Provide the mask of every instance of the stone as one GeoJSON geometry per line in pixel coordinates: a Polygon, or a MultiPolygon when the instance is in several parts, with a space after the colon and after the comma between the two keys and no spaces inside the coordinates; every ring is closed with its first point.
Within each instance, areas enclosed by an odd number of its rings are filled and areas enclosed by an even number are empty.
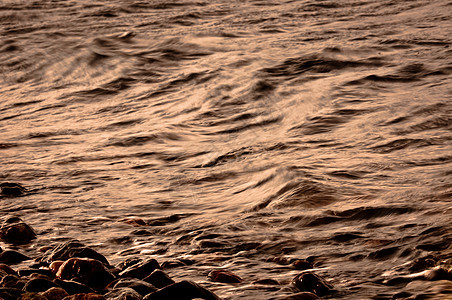
{"type": "Polygon", "coordinates": [[[69,259],[62,264],[56,273],[56,277],[60,279],[70,279],[75,278],[80,282],[88,286],[97,290],[101,290],[106,287],[109,283],[115,279],[113,275],[104,265],[103,263],[97,260],[88,258],[79,258],[75,257],[69,259]]]}
{"type": "Polygon", "coordinates": [[[208,275],[208,276],[211,280],[215,282],[228,283],[239,283],[243,281],[240,277],[227,270],[212,270],[208,275]]]}
{"type": "Polygon", "coordinates": [[[141,261],[128,267],[124,270],[119,273],[119,276],[123,278],[127,277],[131,277],[139,279],[143,279],[151,274],[154,270],[158,269],[162,269],[158,263],[155,259],[146,259],[148,260],[141,261]]]}
{"type": "Polygon", "coordinates": [[[312,269],[313,267],[313,265],[309,262],[307,260],[301,259],[295,259],[291,264],[294,269],[299,270],[303,270],[312,269]]]}
{"type": "Polygon", "coordinates": [[[19,276],[23,277],[24,276],[29,276],[33,274],[38,274],[43,275],[48,277],[52,277],[53,276],[52,272],[48,269],[42,269],[30,268],[26,268],[24,269],[19,269],[18,272],[19,276]]]}
{"type": "Polygon", "coordinates": [[[29,292],[34,292],[36,293],[43,292],[53,287],[60,287],[56,283],[50,280],[45,279],[41,278],[37,278],[31,280],[26,283],[23,289],[24,291],[29,292]]]}
{"type": "Polygon", "coordinates": [[[141,280],[134,278],[121,278],[121,279],[117,281],[113,287],[114,289],[121,288],[130,288],[134,290],[140,294],[142,296],[144,296],[157,290],[158,289],[151,284],[142,280],[141,280]]]}
{"type": "Polygon", "coordinates": [[[3,287],[10,288],[14,288],[22,290],[26,283],[26,280],[21,279],[21,278],[16,275],[9,274],[9,275],[4,276],[0,282],[0,286],[3,287]]]}
{"type": "Polygon", "coordinates": [[[46,297],[47,300],[59,300],[69,295],[64,289],[57,287],[53,287],[39,294],[43,295],[42,296],[46,297]]]}
{"type": "Polygon", "coordinates": [[[0,253],[0,263],[3,263],[8,265],[15,264],[28,260],[32,259],[31,258],[17,251],[13,250],[6,250],[0,253]]]}
{"type": "Polygon", "coordinates": [[[252,282],[253,284],[266,285],[280,285],[280,284],[277,280],[271,279],[262,279],[260,280],[259,280],[252,282]]]}
{"type": "Polygon", "coordinates": [[[66,296],[63,300],[106,300],[105,297],[99,294],[91,293],[80,293],[82,294],[78,294],[66,296]]]}
{"type": "Polygon", "coordinates": [[[94,290],[87,286],[87,285],[71,280],[62,280],[57,278],[53,281],[56,283],[64,289],[68,294],[73,295],[71,294],[88,293],[94,293],[94,290]]]}
{"type": "Polygon", "coordinates": [[[22,294],[19,300],[48,300],[48,299],[41,295],[37,293],[32,293],[29,292],[22,294]]]}
{"type": "Polygon", "coordinates": [[[129,288],[117,288],[119,289],[114,289],[105,294],[104,297],[108,300],[141,300],[143,297],[137,292],[133,289],[129,288]]]}
{"type": "Polygon", "coordinates": [[[310,292],[315,294],[318,296],[322,296],[332,292],[333,287],[323,279],[319,276],[311,272],[306,272],[298,275],[292,280],[292,284],[302,292],[310,292]]]}
{"type": "Polygon", "coordinates": [[[7,265],[2,263],[0,263],[0,270],[4,271],[6,274],[17,275],[18,275],[17,272],[7,265]]]}
{"type": "Polygon", "coordinates": [[[161,270],[157,269],[156,269],[148,276],[143,279],[145,281],[151,284],[157,288],[159,289],[175,283],[166,273],[161,270]]]}
{"type": "Polygon", "coordinates": [[[0,184],[0,188],[1,190],[0,194],[5,197],[16,197],[24,195],[26,193],[26,189],[21,185],[17,183],[16,183],[5,182],[0,184]]]}
{"type": "Polygon", "coordinates": [[[36,234],[33,229],[19,218],[15,217],[10,217],[4,221],[0,229],[0,239],[7,243],[16,244],[25,244],[30,242],[34,239],[36,239],[36,234]]]}
{"type": "Polygon", "coordinates": [[[72,240],[67,242],[59,244],[54,248],[46,252],[41,260],[41,262],[49,264],[54,261],[60,260],[65,261],[69,259],[74,257],[85,258],[89,258],[94,259],[100,261],[106,265],[110,265],[108,261],[103,255],[92,249],[87,247],[83,244],[75,240],[72,240]]]}
{"type": "Polygon", "coordinates": [[[294,294],[287,296],[285,296],[277,298],[277,300],[320,300],[321,298],[314,294],[309,292],[302,292],[294,294]]]}
{"type": "Polygon", "coordinates": [[[21,289],[11,288],[7,287],[4,287],[0,288],[0,299],[9,300],[17,300],[21,295],[23,293],[21,289]]]}
{"type": "Polygon", "coordinates": [[[182,282],[175,283],[157,291],[151,294],[146,295],[142,300],[166,300],[170,299],[185,300],[194,299],[198,298],[208,300],[220,300],[220,298],[213,293],[207,289],[193,282],[189,281],[180,281],[182,282]]]}
{"type": "Polygon", "coordinates": [[[53,261],[49,266],[49,271],[53,274],[51,275],[56,276],[56,274],[58,271],[60,267],[64,262],[65,261],[58,260],[57,261],[53,261]]]}

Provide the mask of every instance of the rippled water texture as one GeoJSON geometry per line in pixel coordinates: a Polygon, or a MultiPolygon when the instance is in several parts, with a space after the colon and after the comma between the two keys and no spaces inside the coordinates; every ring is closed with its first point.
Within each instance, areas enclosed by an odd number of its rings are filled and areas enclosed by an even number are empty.
{"type": "MultiPolygon", "coordinates": [[[[130,256],[153,256],[159,260],[188,256],[196,262],[192,266],[168,270],[171,277],[197,280],[227,299],[266,299],[290,293],[285,285],[299,272],[267,260],[273,256],[311,257],[318,267],[317,272],[339,291],[328,297],[346,299],[389,298],[404,287],[383,284],[386,277],[413,260],[431,255],[439,260],[451,258],[452,172],[452,81],[451,25],[452,5],[447,1],[408,0],[294,1],[227,1],[49,0],[28,1],[8,0],[0,3],[0,177],[2,182],[19,182],[32,191],[27,197],[1,198],[1,214],[19,215],[39,232],[38,240],[23,250],[32,252],[37,247],[74,237],[96,248],[115,264],[130,256]],[[210,269],[224,266],[244,279],[243,285],[211,284],[205,276],[210,269]],[[281,287],[256,286],[248,283],[269,277],[284,283],[281,287]],[[141,218],[147,225],[133,224],[132,217],[141,218]]],[[[434,289],[436,282],[422,282],[410,288],[418,291],[434,289]]]]}

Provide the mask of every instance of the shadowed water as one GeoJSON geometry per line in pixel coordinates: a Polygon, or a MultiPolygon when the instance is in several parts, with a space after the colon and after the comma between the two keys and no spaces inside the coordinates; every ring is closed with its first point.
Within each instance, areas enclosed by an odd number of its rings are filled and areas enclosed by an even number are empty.
{"type": "MultiPolygon", "coordinates": [[[[40,233],[37,241],[23,249],[30,252],[41,246],[74,237],[96,248],[116,263],[133,256],[153,256],[160,261],[182,257],[192,259],[196,264],[167,271],[175,279],[191,279],[201,282],[226,299],[267,299],[292,292],[284,285],[300,272],[268,260],[275,256],[312,257],[320,274],[338,290],[331,299],[389,299],[404,287],[385,284],[388,275],[403,273],[403,265],[432,254],[439,261],[451,258],[452,99],[451,4],[447,1],[306,1],[219,1],[105,1],[27,1],[13,0],[0,3],[0,181],[21,183],[33,192],[21,198],[0,198],[0,214],[17,214],[40,233]],[[206,275],[212,268],[224,267],[243,277],[245,284],[232,285],[209,282],[206,275]],[[274,278],[284,284],[278,287],[251,285],[253,280],[274,278]],[[147,225],[134,227],[133,218],[144,219],[147,225]]],[[[414,293],[435,288],[435,281],[412,287],[414,293]]]]}

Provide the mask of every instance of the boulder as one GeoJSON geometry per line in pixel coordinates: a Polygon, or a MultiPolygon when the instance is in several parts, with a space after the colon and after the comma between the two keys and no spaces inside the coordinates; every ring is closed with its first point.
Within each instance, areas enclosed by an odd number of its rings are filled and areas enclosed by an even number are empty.
{"type": "Polygon", "coordinates": [[[60,279],[67,280],[75,278],[77,281],[97,290],[101,290],[107,286],[110,282],[114,280],[114,277],[111,273],[105,266],[103,263],[97,260],[88,258],[79,258],[75,257],[67,260],[61,265],[56,274],[56,277],[60,279]]]}
{"type": "Polygon", "coordinates": [[[137,292],[133,289],[129,288],[117,288],[119,289],[114,289],[105,294],[104,297],[108,300],[141,300],[143,297],[137,292]]]}
{"type": "Polygon", "coordinates": [[[20,296],[19,300],[48,300],[48,299],[41,295],[37,293],[26,292],[20,296]]]}
{"type": "Polygon", "coordinates": [[[23,244],[31,242],[34,239],[36,239],[36,234],[33,229],[19,218],[15,217],[8,217],[3,223],[0,228],[0,239],[7,243],[16,244],[23,244]]]}
{"type": "Polygon", "coordinates": [[[23,288],[24,291],[29,292],[34,292],[36,293],[43,292],[53,287],[60,287],[56,283],[50,280],[45,279],[41,278],[36,278],[28,281],[23,288]]]}
{"type": "Polygon", "coordinates": [[[105,264],[105,265],[109,265],[108,260],[103,255],[92,249],[87,247],[83,244],[75,240],[69,241],[58,245],[52,249],[47,251],[44,256],[41,260],[41,262],[49,264],[54,261],[59,261],[57,260],[65,261],[69,259],[74,257],[85,258],[89,258],[97,260],[105,264]]]}
{"type": "Polygon", "coordinates": [[[157,291],[151,294],[146,295],[142,300],[166,300],[170,299],[187,300],[194,299],[198,298],[208,300],[220,300],[220,298],[213,293],[207,289],[193,282],[189,281],[180,281],[182,282],[175,283],[157,291]]]}
{"type": "Polygon", "coordinates": [[[309,292],[302,292],[294,294],[287,296],[285,296],[277,298],[277,300],[320,300],[321,298],[314,294],[309,292]]]}
{"type": "Polygon", "coordinates": [[[94,290],[87,286],[87,285],[71,280],[62,280],[57,278],[53,281],[56,283],[60,286],[70,295],[82,293],[94,293],[94,290]]]}
{"type": "Polygon", "coordinates": [[[39,294],[43,295],[42,296],[46,297],[47,300],[59,300],[69,295],[64,289],[57,287],[53,287],[39,294]]]}
{"type": "Polygon", "coordinates": [[[6,250],[0,253],[0,263],[3,263],[9,265],[13,264],[17,264],[24,261],[28,260],[32,259],[31,258],[17,251],[13,250],[6,250]]]}
{"type": "Polygon", "coordinates": [[[5,182],[0,184],[0,195],[4,196],[5,197],[16,197],[24,195],[26,193],[26,189],[21,185],[17,183],[16,183],[5,182]]]}
{"type": "Polygon", "coordinates": [[[156,291],[158,289],[149,283],[135,278],[121,278],[115,283],[113,287],[114,289],[125,288],[130,288],[134,290],[140,294],[142,296],[144,296],[151,293],[156,291]]]}
{"type": "Polygon", "coordinates": [[[239,283],[243,281],[240,277],[229,271],[225,270],[212,270],[208,275],[208,276],[211,280],[215,282],[230,283],[239,283]]]}
{"type": "Polygon", "coordinates": [[[322,296],[332,292],[333,287],[323,279],[319,276],[311,272],[306,272],[298,275],[292,280],[292,284],[302,292],[310,292],[315,294],[318,296],[322,296]]]}
{"type": "Polygon", "coordinates": [[[0,282],[0,286],[2,287],[19,289],[22,290],[26,283],[26,280],[22,279],[16,275],[9,274],[9,275],[4,276],[0,282]]]}
{"type": "Polygon", "coordinates": [[[15,300],[19,299],[23,291],[20,289],[5,287],[1,287],[0,290],[0,299],[9,300],[15,300]]]}
{"type": "Polygon", "coordinates": [[[143,280],[151,284],[157,288],[159,289],[175,283],[166,273],[161,270],[158,269],[153,271],[150,275],[144,278],[143,280]]]}
{"type": "Polygon", "coordinates": [[[158,269],[162,269],[161,268],[158,262],[154,259],[146,259],[148,260],[141,261],[128,267],[124,270],[119,273],[119,276],[123,278],[127,277],[131,277],[141,279],[143,279],[151,274],[154,270],[158,269]]]}

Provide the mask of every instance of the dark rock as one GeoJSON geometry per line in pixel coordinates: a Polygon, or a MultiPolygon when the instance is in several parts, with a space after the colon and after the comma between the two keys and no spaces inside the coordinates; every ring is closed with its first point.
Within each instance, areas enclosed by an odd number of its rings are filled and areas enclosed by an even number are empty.
{"type": "Polygon", "coordinates": [[[294,261],[293,260],[292,264],[291,264],[294,269],[299,270],[303,270],[312,269],[313,267],[313,265],[309,262],[306,260],[302,259],[298,259],[294,261]]]}
{"type": "Polygon", "coordinates": [[[52,272],[48,269],[39,269],[31,268],[28,268],[24,269],[19,269],[18,272],[19,276],[23,277],[24,276],[29,276],[32,274],[40,274],[45,276],[52,277],[53,276],[52,272]]]}
{"type": "Polygon", "coordinates": [[[427,269],[436,265],[436,261],[433,256],[430,255],[425,257],[419,258],[417,259],[412,262],[408,270],[411,271],[418,272],[416,271],[421,271],[427,269]]]}
{"type": "Polygon", "coordinates": [[[22,290],[26,283],[26,280],[22,279],[19,277],[15,275],[9,274],[2,278],[2,279],[0,282],[0,286],[3,287],[20,289],[22,290]]]}
{"type": "Polygon", "coordinates": [[[164,262],[163,262],[161,266],[163,270],[164,269],[168,269],[175,268],[183,266],[186,266],[186,263],[180,260],[169,260],[164,262]]]}
{"type": "Polygon", "coordinates": [[[19,300],[48,300],[47,298],[37,293],[25,292],[27,293],[22,294],[19,300]]]}
{"type": "Polygon", "coordinates": [[[434,268],[425,272],[424,273],[424,278],[429,281],[444,280],[452,280],[452,270],[448,270],[442,267],[437,267],[435,268],[434,268]]]}
{"type": "Polygon", "coordinates": [[[104,296],[98,294],[92,293],[83,293],[79,294],[71,295],[64,297],[63,300],[106,300],[104,296]]]}
{"type": "Polygon", "coordinates": [[[161,270],[158,269],[153,271],[150,275],[144,278],[143,280],[151,284],[157,288],[162,288],[172,284],[175,283],[166,273],[161,270]]]}
{"type": "Polygon", "coordinates": [[[0,193],[2,196],[9,197],[16,197],[24,195],[26,193],[26,189],[21,185],[16,183],[14,183],[5,182],[0,184],[1,191],[0,193]]]}
{"type": "Polygon", "coordinates": [[[33,229],[19,218],[14,217],[5,220],[0,228],[0,238],[5,242],[13,244],[21,244],[28,243],[36,238],[36,234],[33,229]]]}
{"type": "Polygon", "coordinates": [[[57,261],[53,261],[49,266],[49,271],[53,274],[51,275],[56,276],[56,274],[61,266],[64,262],[65,261],[58,260],[57,261]]]}
{"type": "Polygon", "coordinates": [[[59,287],[56,283],[50,280],[45,279],[41,278],[36,278],[38,279],[33,279],[27,282],[24,287],[23,290],[27,292],[33,292],[37,293],[39,292],[43,292],[53,287],[59,287]]]}
{"type": "Polygon", "coordinates": [[[321,298],[314,294],[309,292],[302,292],[294,294],[287,296],[285,296],[277,298],[277,300],[320,300],[321,298]]]}
{"type": "Polygon", "coordinates": [[[292,284],[296,287],[303,292],[310,292],[315,294],[319,296],[322,296],[332,292],[333,287],[324,280],[319,276],[315,274],[310,272],[305,272],[307,273],[302,273],[298,275],[292,280],[292,284]]]}
{"type": "Polygon", "coordinates": [[[83,244],[75,240],[72,240],[58,245],[54,249],[47,251],[41,261],[42,262],[50,264],[51,262],[59,260],[65,261],[69,259],[74,257],[85,258],[89,258],[97,260],[109,266],[108,260],[103,255],[92,249],[87,247],[83,244]]]}
{"type": "Polygon", "coordinates": [[[151,294],[146,295],[142,300],[166,300],[170,299],[185,300],[189,300],[197,298],[208,300],[220,300],[220,298],[210,291],[197,284],[193,282],[187,281],[180,281],[182,282],[175,283],[157,291],[151,294]]]}
{"type": "Polygon", "coordinates": [[[94,293],[94,290],[87,286],[87,285],[71,280],[67,280],[55,279],[54,282],[56,283],[60,286],[70,295],[82,293],[94,293]]]}
{"type": "Polygon", "coordinates": [[[41,293],[40,294],[45,297],[46,297],[47,300],[59,300],[69,295],[64,289],[57,287],[53,287],[41,293]]]}
{"type": "Polygon", "coordinates": [[[56,273],[56,277],[62,279],[68,279],[77,278],[76,282],[78,281],[94,289],[101,290],[107,286],[110,282],[114,280],[114,276],[110,272],[103,263],[97,260],[88,258],[79,258],[75,257],[69,259],[62,264],[56,273]]]}
{"type": "Polygon", "coordinates": [[[14,250],[7,250],[0,253],[0,263],[4,263],[8,265],[15,264],[19,263],[23,261],[30,260],[31,258],[21,253],[14,250]]]}
{"type": "Polygon", "coordinates": [[[21,289],[11,288],[7,287],[4,287],[0,288],[0,298],[6,300],[17,300],[17,299],[21,297],[19,296],[23,293],[21,289]]]}
{"type": "Polygon", "coordinates": [[[271,279],[262,279],[260,280],[259,280],[252,282],[253,284],[266,285],[280,285],[280,284],[277,280],[271,279]]]}
{"type": "Polygon", "coordinates": [[[142,296],[144,296],[151,293],[156,291],[158,289],[151,284],[142,280],[137,279],[133,278],[121,278],[113,287],[114,289],[123,288],[130,288],[134,290],[140,294],[142,296]]]}
{"type": "Polygon", "coordinates": [[[119,273],[119,276],[123,278],[127,277],[131,277],[141,279],[143,279],[151,274],[154,270],[158,269],[162,269],[158,263],[155,259],[147,259],[147,260],[134,264],[126,268],[126,269],[119,273]]]}
{"type": "Polygon", "coordinates": [[[134,290],[130,288],[121,288],[117,289],[114,289],[104,295],[104,297],[108,300],[140,300],[143,298],[139,293],[134,290]]]}
{"type": "Polygon", "coordinates": [[[8,265],[1,263],[0,264],[0,270],[5,272],[6,274],[17,275],[18,275],[16,271],[15,271],[10,267],[8,265]]]}
{"type": "Polygon", "coordinates": [[[215,282],[230,283],[239,283],[243,281],[240,277],[227,270],[212,270],[208,275],[208,276],[211,280],[215,282]]]}

